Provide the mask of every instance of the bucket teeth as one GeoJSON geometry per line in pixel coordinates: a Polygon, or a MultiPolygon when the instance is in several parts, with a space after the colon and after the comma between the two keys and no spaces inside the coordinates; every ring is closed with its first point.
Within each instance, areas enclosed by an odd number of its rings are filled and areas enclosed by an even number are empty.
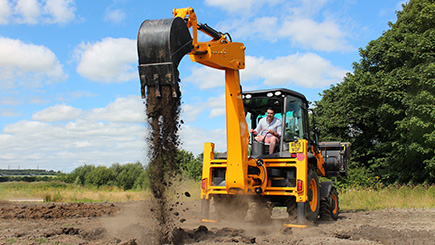
{"type": "Polygon", "coordinates": [[[179,93],[179,73],[177,68],[182,58],[193,49],[191,36],[185,21],[180,17],[167,19],[149,20],[144,21],[139,29],[138,38],[139,71],[141,84],[141,90],[142,98],[146,97],[146,88],[150,86],[157,86],[156,95],[160,97],[160,86],[171,86],[173,92],[171,96],[177,97],[179,93]]]}

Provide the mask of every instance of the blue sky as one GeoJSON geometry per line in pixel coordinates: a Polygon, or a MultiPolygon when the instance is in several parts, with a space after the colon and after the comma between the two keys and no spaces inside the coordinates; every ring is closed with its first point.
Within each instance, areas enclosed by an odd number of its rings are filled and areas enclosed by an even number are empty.
{"type": "MultiPolygon", "coordinates": [[[[31,168],[50,169],[68,172],[85,163],[109,166],[116,162],[123,163],[140,161],[147,164],[145,106],[141,98],[137,68],[136,36],[141,23],[146,19],[171,18],[173,8],[194,7],[199,22],[206,23],[219,31],[231,33],[233,41],[242,42],[246,45],[246,69],[240,72],[244,90],[250,90],[283,87],[301,92],[311,101],[320,100],[319,94],[333,84],[341,82],[344,75],[352,70],[352,63],[360,60],[358,49],[366,46],[369,41],[376,39],[388,28],[388,21],[396,22],[395,10],[401,10],[402,0],[293,0],[248,0],[244,1],[222,0],[188,1],[78,0],[0,0],[0,169],[31,168]]],[[[224,93],[224,73],[191,62],[186,56],[179,65],[182,93],[182,118],[185,122],[180,132],[181,148],[197,154],[202,152],[204,142],[215,142],[217,151],[222,151],[226,148],[224,93]]],[[[200,35],[200,41],[207,41],[206,36],[200,35]]]]}

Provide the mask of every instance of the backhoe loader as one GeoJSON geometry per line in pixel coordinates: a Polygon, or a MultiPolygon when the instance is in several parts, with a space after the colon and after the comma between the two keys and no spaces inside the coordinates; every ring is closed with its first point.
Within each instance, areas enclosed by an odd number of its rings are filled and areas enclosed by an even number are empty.
{"type": "Polygon", "coordinates": [[[273,207],[286,207],[289,214],[297,219],[298,224],[304,225],[307,221],[316,221],[319,216],[336,220],[339,212],[339,202],[337,192],[331,181],[319,182],[319,177],[345,176],[350,152],[350,143],[334,142],[318,142],[318,131],[309,127],[309,105],[304,95],[285,88],[255,91],[242,92],[238,71],[245,68],[245,47],[243,43],[233,42],[229,34],[219,32],[205,24],[199,23],[193,8],[173,9],[173,18],[144,21],[139,29],[138,38],[139,70],[142,98],[146,96],[146,90],[151,88],[159,97],[161,86],[169,86],[174,97],[179,96],[179,74],[177,67],[184,55],[189,54],[192,61],[217,69],[225,71],[226,130],[227,152],[215,156],[215,144],[205,142],[201,185],[202,217],[204,221],[210,220],[211,200],[219,217],[230,216],[241,218],[246,216],[251,203],[254,203],[253,219],[258,221],[270,218],[273,207]],[[249,130],[256,127],[260,119],[264,117],[268,108],[273,108],[275,115],[282,123],[279,142],[274,152],[269,154],[267,143],[254,140],[249,134],[249,130]],[[198,42],[198,30],[204,33],[212,39],[205,42],[198,42]],[[192,36],[188,30],[192,28],[192,36]]]}

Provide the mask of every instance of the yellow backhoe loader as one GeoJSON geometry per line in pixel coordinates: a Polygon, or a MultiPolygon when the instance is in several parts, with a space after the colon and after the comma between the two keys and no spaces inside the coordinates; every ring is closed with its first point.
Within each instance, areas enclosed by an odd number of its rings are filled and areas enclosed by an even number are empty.
{"type": "Polygon", "coordinates": [[[289,214],[297,217],[298,224],[305,224],[307,220],[316,221],[319,216],[336,220],[339,212],[339,202],[337,192],[330,181],[319,183],[319,176],[345,176],[350,152],[350,143],[334,142],[318,142],[318,131],[309,127],[309,105],[304,95],[288,89],[281,88],[277,89],[243,92],[239,80],[239,70],[245,69],[245,47],[243,43],[233,42],[228,34],[217,31],[205,24],[199,23],[193,8],[173,9],[173,18],[143,21],[138,36],[139,70],[142,96],[145,97],[145,89],[152,87],[158,97],[161,86],[170,86],[173,96],[179,96],[179,75],[177,67],[184,55],[189,54],[192,61],[217,69],[225,71],[226,128],[227,144],[227,152],[216,156],[214,143],[205,143],[201,186],[202,214],[204,220],[210,220],[210,205],[212,200],[219,217],[228,216],[243,218],[247,213],[250,203],[254,203],[253,219],[259,221],[269,218],[273,207],[286,207],[289,214]],[[265,116],[268,109],[273,108],[275,115],[282,122],[279,143],[273,153],[269,154],[269,146],[264,142],[257,142],[248,132],[256,127],[260,119],[265,116]],[[211,41],[198,42],[198,30],[211,37],[211,41]],[[192,35],[188,31],[192,27],[192,35]]]}

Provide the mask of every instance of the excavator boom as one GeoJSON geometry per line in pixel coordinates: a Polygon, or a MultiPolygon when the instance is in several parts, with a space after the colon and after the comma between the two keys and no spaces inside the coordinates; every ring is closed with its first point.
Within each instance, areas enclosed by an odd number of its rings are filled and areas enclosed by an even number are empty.
{"type": "MultiPolygon", "coordinates": [[[[198,23],[196,15],[192,8],[174,9],[174,18],[144,21],[140,28],[138,36],[139,69],[142,97],[144,98],[147,87],[154,86],[157,96],[161,96],[160,91],[160,86],[170,86],[173,92],[171,96],[179,96],[179,73],[177,68],[184,55],[190,54],[191,60],[213,68],[225,71],[226,116],[227,124],[227,151],[228,173],[226,177],[226,188],[228,192],[241,193],[248,193],[248,178],[247,174],[248,164],[248,145],[249,137],[241,93],[242,93],[239,78],[239,70],[245,68],[245,46],[241,43],[233,42],[226,37],[230,36],[217,31],[205,24],[198,23]],[[209,42],[198,42],[198,29],[212,38],[209,42]],[[188,29],[192,27],[192,38],[188,29]]],[[[205,151],[204,154],[212,154],[205,151]]]]}

